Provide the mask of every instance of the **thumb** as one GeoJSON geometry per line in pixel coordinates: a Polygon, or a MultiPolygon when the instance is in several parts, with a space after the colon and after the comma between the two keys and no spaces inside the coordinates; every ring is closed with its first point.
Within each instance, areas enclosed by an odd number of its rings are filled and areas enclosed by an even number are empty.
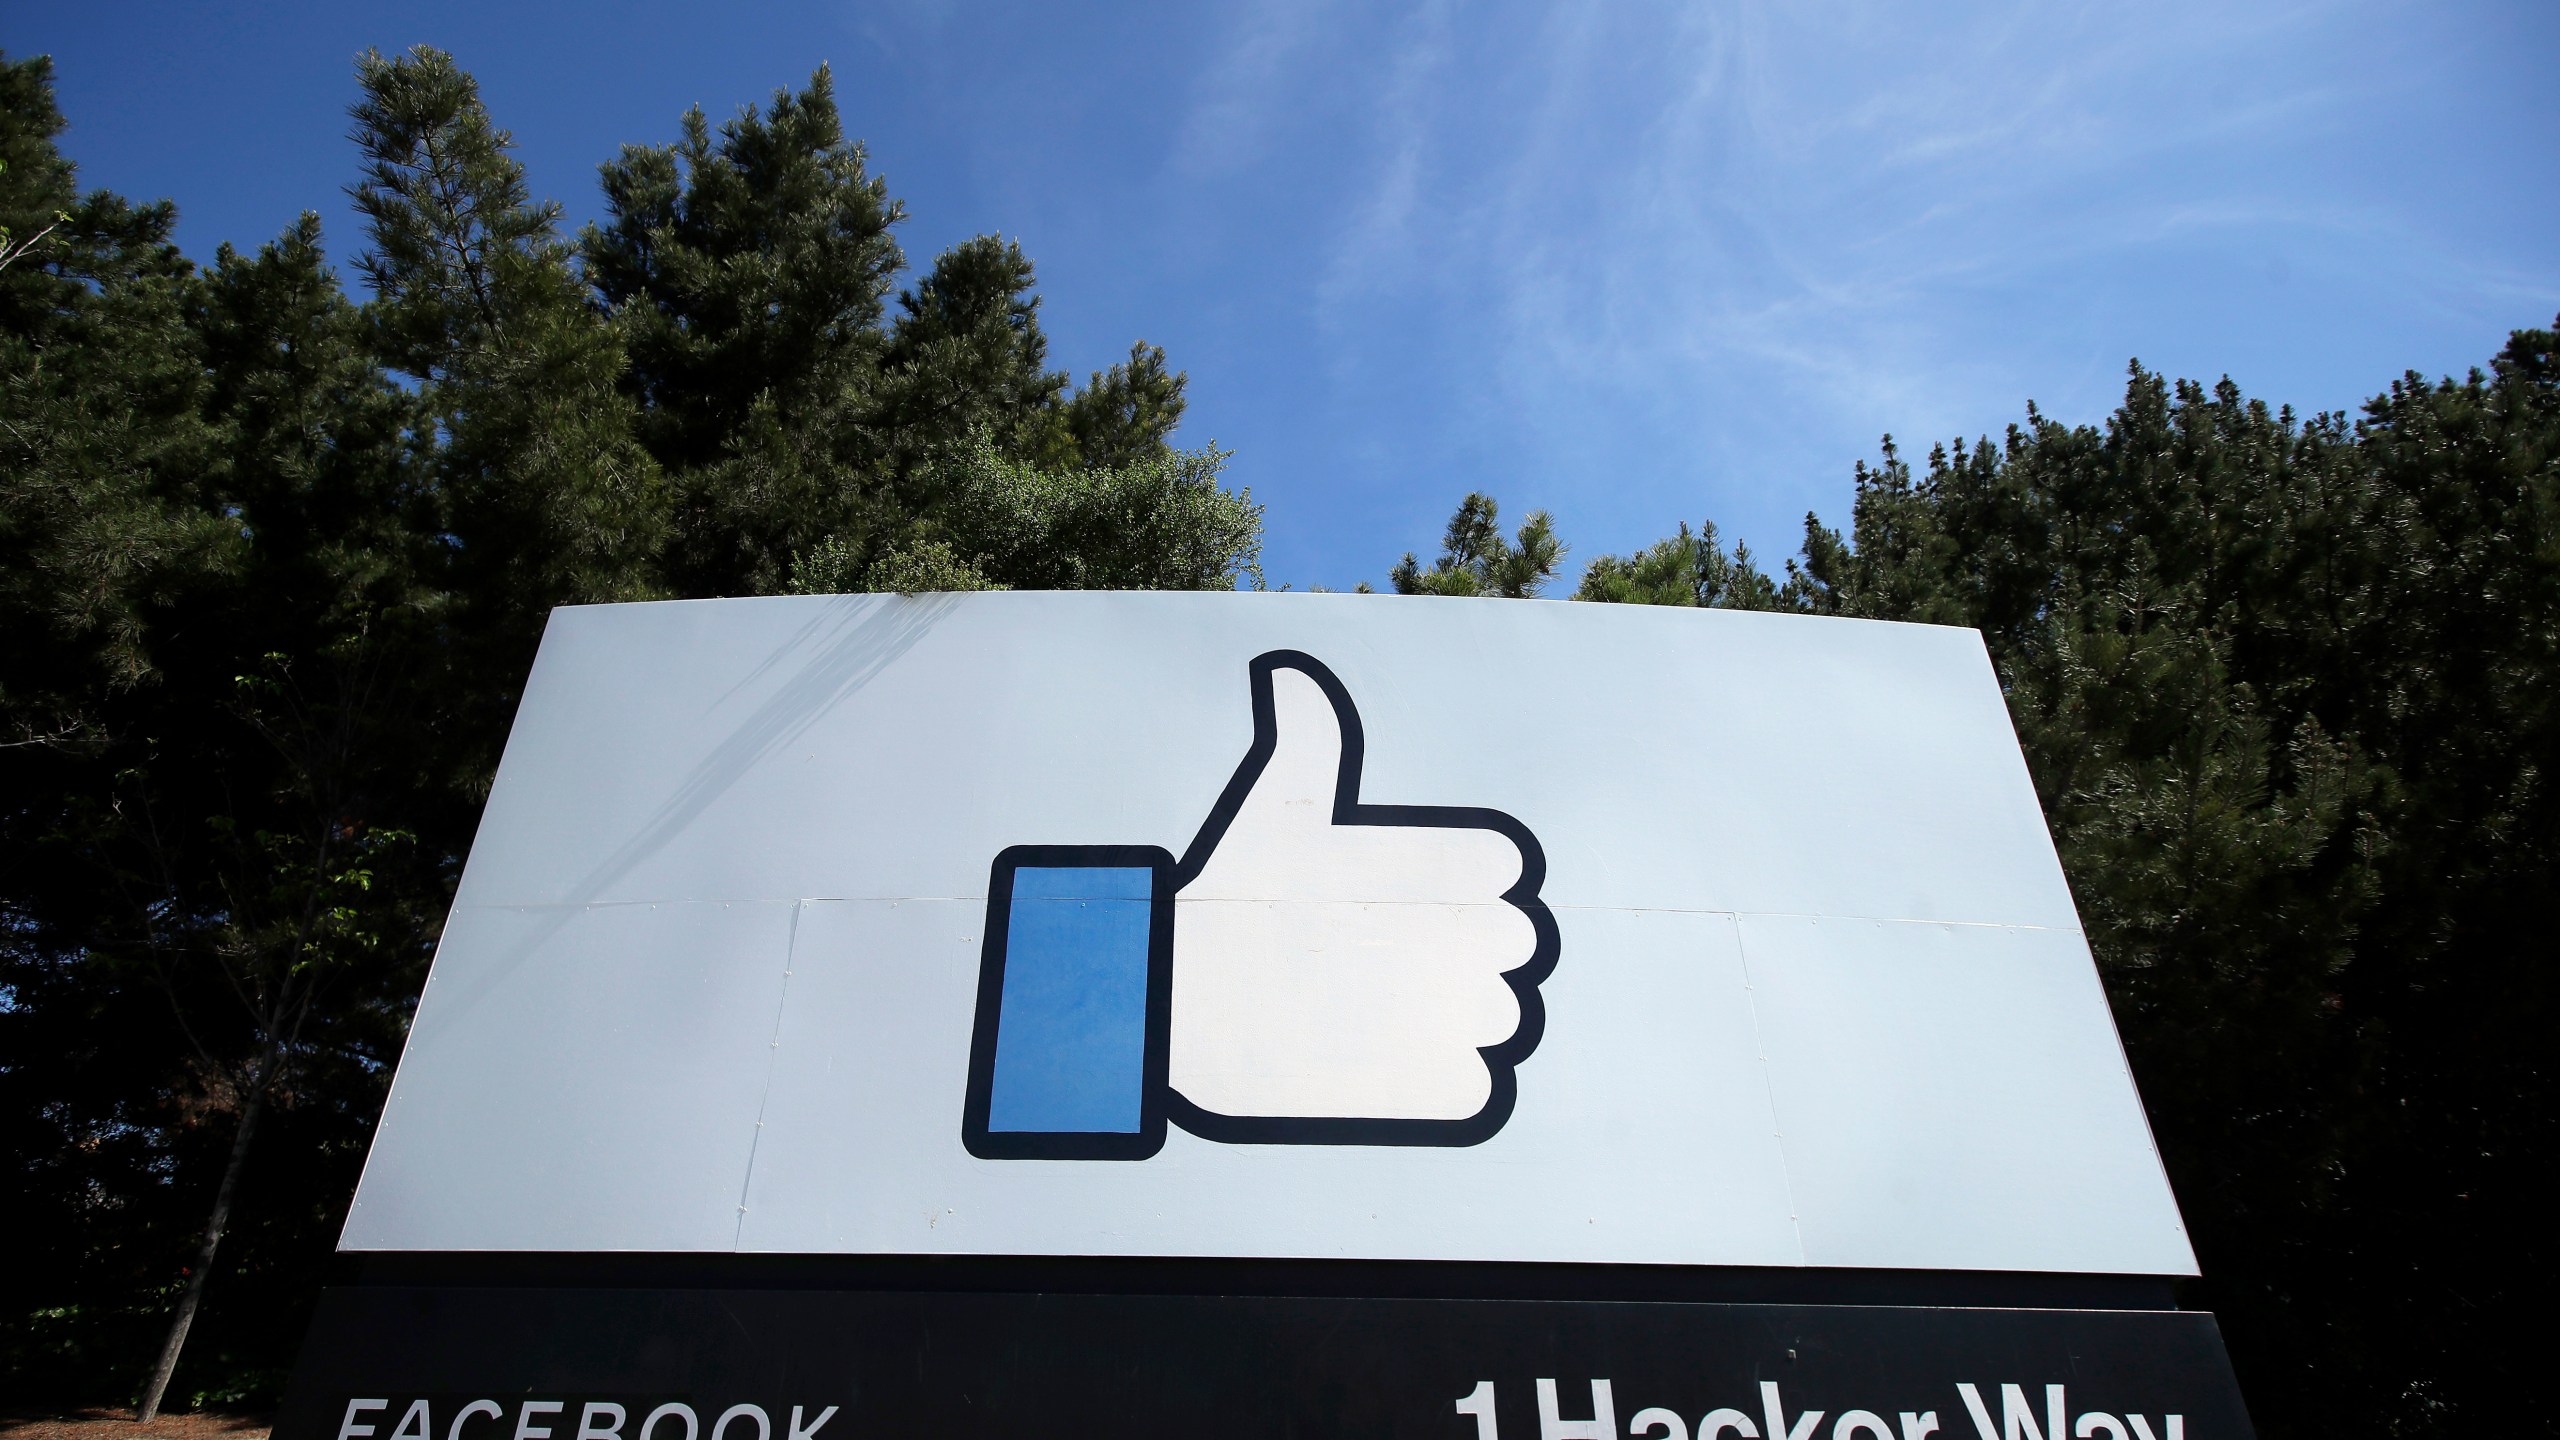
{"type": "Polygon", "coordinates": [[[1330,826],[1339,806],[1356,802],[1363,730],[1347,691],[1324,665],[1300,651],[1268,651],[1253,661],[1249,673],[1255,738],[1177,867],[1177,887],[1186,889],[1208,869],[1214,854],[1227,853],[1221,866],[1243,865],[1246,873],[1257,873],[1275,863],[1286,869],[1307,831],[1330,826]]]}
{"type": "Polygon", "coordinates": [[[1243,806],[1266,822],[1283,817],[1314,825],[1331,825],[1338,803],[1350,803],[1357,795],[1338,794],[1345,782],[1346,748],[1355,755],[1360,742],[1359,719],[1339,681],[1313,659],[1284,652],[1263,658],[1253,667],[1257,751],[1268,746],[1268,756],[1243,806]]]}
{"type": "Polygon", "coordinates": [[[1271,656],[1254,668],[1254,749],[1270,744],[1270,753],[1245,805],[1269,820],[1282,815],[1314,825],[1332,825],[1336,803],[1358,798],[1340,793],[1345,747],[1359,744],[1359,713],[1330,670],[1297,656],[1271,656]]]}

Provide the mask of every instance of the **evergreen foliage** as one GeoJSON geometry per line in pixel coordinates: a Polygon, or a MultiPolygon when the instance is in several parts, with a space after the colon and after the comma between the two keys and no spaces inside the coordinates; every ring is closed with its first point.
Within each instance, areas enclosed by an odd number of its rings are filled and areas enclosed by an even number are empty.
{"type": "Polygon", "coordinates": [[[633,437],[635,407],[617,388],[626,363],[619,334],[594,310],[557,225],[558,206],[529,199],[521,169],[480,103],[476,83],[447,56],[424,48],[393,60],[369,52],[358,64],[364,95],[353,111],[363,178],[350,190],[371,242],[356,264],[377,296],[369,311],[384,363],[418,383],[438,438],[428,480],[451,558],[453,591],[467,603],[501,608],[490,628],[522,650],[554,604],[644,598],[658,592],[652,565],[666,526],[659,470],[633,437]]]}
{"type": "Polygon", "coordinates": [[[903,292],[884,362],[885,413],[892,433],[908,459],[924,460],[959,438],[988,431],[1012,452],[1037,448],[1066,389],[1068,378],[1047,368],[1047,342],[1038,322],[1033,265],[1017,245],[983,234],[946,251],[914,286],[903,292]]]}
{"type": "Polygon", "coordinates": [[[2544,1213],[2560,1147],[2552,1041],[2560,1026],[2544,901],[2560,861],[2560,496],[2560,333],[2529,329],[2463,380],[2399,379],[2357,419],[2268,409],[2226,380],[2209,389],[2133,368],[2123,403],[2103,427],[2061,425],[2033,410],[2001,440],[1935,447],[1917,476],[1887,439],[1880,464],[1860,467],[1847,535],[1808,516],[1803,550],[1777,581],[1703,528],[1588,567],[1578,598],[1795,611],[1977,627],[1989,647],[2205,1274],[2190,1302],[2217,1311],[2263,1434],[2537,1432],[2539,1364],[2527,1317],[2556,1277],[2544,1213]]]}
{"type": "Polygon", "coordinates": [[[675,483],[678,534],[669,556],[670,581],[684,594],[760,593],[777,588],[793,554],[826,536],[872,525],[888,449],[875,427],[886,298],[905,259],[891,232],[905,212],[867,168],[863,148],[843,136],[830,74],[822,68],[800,95],[779,91],[765,114],[750,106],[714,133],[698,108],[683,117],[680,140],[664,147],[628,147],[602,170],[609,221],[583,235],[588,275],[629,338],[631,363],[623,388],[640,403],[640,435],[675,483]]]}
{"type": "MultiPolygon", "coordinates": [[[[1081,463],[1110,470],[1160,457],[1185,409],[1184,376],[1168,370],[1164,349],[1141,341],[1133,343],[1128,359],[1091,376],[1086,388],[1071,398],[1064,411],[1066,449],[1081,463]]],[[[1054,463],[1064,458],[1054,440],[1046,457],[1054,463]]]]}
{"type": "Polygon", "coordinates": [[[1683,521],[1675,534],[1630,557],[1596,556],[1588,565],[1573,597],[1579,600],[1738,609],[1774,609],[1779,589],[1757,567],[1747,546],[1738,543],[1730,554],[1723,549],[1715,523],[1705,520],[1694,534],[1683,521]]]}
{"type": "MultiPolygon", "coordinates": [[[[781,92],[714,129],[698,110],[685,116],[675,144],[629,147],[603,170],[608,219],[583,235],[586,272],[630,349],[622,387],[640,406],[636,430],[672,483],[676,535],[665,552],[666,585],[680,595],[1068,583],[985,574],[1001,536],[965,537],[977,520],[953,513],[1009,474],[1025,480],[1024,496],[1064,496],[1109,475],[1169,474],[1185,465],[1169,441],[1184,408],[1184,377],[1144,341],[1080,392],[1049,366],[1032,263],[1016,244],[983,235],[950,248],[889,303],[905,258],[892,233],[905,213],[842,130],[830,73],[822,68],[800,93],[781,92]]],[[[1196,508],[1146,515],[1141,528],[1184,545],[1227,544],[1230,553],[1194,576],[1249,574],[1253,534],[1227,525],[1215,538],[1182,530],[1193,519],[1224,524],[1196,508]]],[[[1162,484],[1146,492],[1179,509],[1192,492],[1162,484]]]]}
{"type": "MultiPolygon", "coordinates": [[[[993,235],[962,242],[911,275],[894,233],[905,212],[842,129],[828,72],[715,126],[698,113],[603,166],[606,218],[572,242],[527,184],[467,72],[426,49],[361,61],[354,123],[364,299],[349,298],[309,214],[251,255],[225,248],[200,270],[171,245],[172,207],[77,190],[45,59],[0,60],[0,1144],[13,1161],[1,1216],[30,1243],[0,1273],[0,1370],[15,1401],[121,1401],[141,1391],[176,1311],[204,1305],[170,1393],[179,1402],[270,1399],[299,1339],[544,617],[559,603],[796,591],[1259,585],[1260,506],[1222,484],[1225,451],[1175,447],[1185,377],[1144,341],[1078,390],[1050,364],[1030,259],[993,235]]],[[[1774,576],[1708,524],[1585,567],[1577,599],[1843,614],[1978,627],[1988,644],[2206,1273],[2191,1300],[2218,1311],[2265,1433],[2484,1433],[2540,1374],[2522,1315],[2554,1277],[2542,1210],[2554,1179],[2554,991],[2541,903],[2560,854],[2560,335],[2529,329],[2467,378],[2398,380],[2357,418],[2292,413],[2136,369],[2104,426],[2065,426],[2030,410],[2004,437],[1861,466],[1845,531],[1808,517],[1802,552],[1774,576]]],[[[1408,553],[1392,577],[1401,594],[1537,596],[1566,554],[1545,513],[1505,534],[1490,496],[1463,501],[1430,568],[1408,553]]]]}
{"type": "Polygon", "coordinates": [[[968,450],[934,464],[931,482],[942,503],[915,537],[870,559],[842,539],[832,539],[795,565],[794,588],[804,593],[1013,589],[1227,589],[1263,581],[1258,560],[1261,509],[1246,491],[1228,492],[1217,481],[1230,452],[1168,450],[1115,466],[1093,465],[1062,471],[1008,458],[983,435],[968,450]]]}
{"type": "Polygon", "coordinates": [[[1534,598],[1552,579],[1566,552],[1546,511],[1533,511],[1511,539],[1506,540],[1498,526],[1498,503],[1476,491],[1465,497],[1445,529],[1441,554],[1429,570],[1422,569],[1412,551],[1405,554],[1389,576],[1395,594],[1534,598]]]}
{"type": "Polygon", "coordinates": [[[1225,589],[1261,579],[1257,557],[1262,513],[1247,491],[1228,492],[1217,483],[1229,454],[1211,447],[1196,451],[1165,451],[1115,466],[1095,465],[1064,473],[1009,459],[985,441],[936,468],[954,543],[985,575],[1012,589],[1225,589]]]}
{"type": "Polygon", "coordinates": [[[786,589],[804,552],[875,588],[1230,585],[1256,576],[1260,508],[1217,484],[1223,453],[1172,449],[1183,379],[1149,346],[1078,394],[1047,368],[1029,262],[1015,246],[979,239],[944,255],[889,315],[903,211],[841,134],[827,74],[713,131],[693,114],[671,147],[630,149],[604,168],[608,220],[573,245],[527,183],[469,75],[436,50],[360,60],[354,120],[364,302],[349,299],[309,214],[270,244],[196,269],[169,243],[174,209],[77,191],[44,58],[0,63],[0,1139],[13,1163],[0,1214],[30,1245],[0,1273],[0,1372],[12,1401],[121,1402],[151,1390],[155,1354],[175,1359],[171,1404],[272,1401],[304,1327],[542,624],[557,604],[786,589]]]}

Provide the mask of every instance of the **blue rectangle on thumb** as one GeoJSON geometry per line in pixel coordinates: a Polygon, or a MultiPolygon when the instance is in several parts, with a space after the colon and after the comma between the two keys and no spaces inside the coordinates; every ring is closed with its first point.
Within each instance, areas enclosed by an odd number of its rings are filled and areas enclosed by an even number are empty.
{"type": "Polygon", "coordinates": [[[999,1132],[1134,1133],[1142,1129],[1153,872],[1143,867],[1023,867],[1015,869],[1006,935],[1000,1012],[986,1129],[999,1132]]]}

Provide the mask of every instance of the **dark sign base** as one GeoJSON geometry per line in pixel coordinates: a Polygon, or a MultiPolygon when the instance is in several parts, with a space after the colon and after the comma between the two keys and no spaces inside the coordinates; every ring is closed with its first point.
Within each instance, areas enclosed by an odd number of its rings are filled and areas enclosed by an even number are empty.
{"type": "Polygon", "coordinates": [[[274,1440],[848,1440],[878,1436],[1309,1437],[1429,1437],[1433,1440],[2028,1440],[2222,1440],[2252,1434],[2212,1316],[2185,1311],[1627,1301],[367,1283],[329,1290],[319,1309],[274,1440]]]}

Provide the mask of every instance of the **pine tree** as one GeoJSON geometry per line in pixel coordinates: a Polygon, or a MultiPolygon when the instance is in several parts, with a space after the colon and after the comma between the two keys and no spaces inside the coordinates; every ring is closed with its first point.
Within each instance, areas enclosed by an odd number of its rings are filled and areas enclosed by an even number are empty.
{"type": "MultiPolygon", "coordinates": [[[[144,1325],[166,1324],[141,1405],[157,1409],[217,1265],[237,1265],[229,1231],[255,1138],[280,1104],[300,1138],[361,1127],[375,1067],[397,1048],[397,1016],[443,876],[399,822],[434,726],[416,650],[397,641],[427,624],[414,576],[431,545],[405,472],[417,410],[369,358],[369,331],[325,267],[311,216],[252,259],[224,250],[210,273],[196,274],[167,243],[170,206],[133,207],[108,194],[73,200],[44,66],[3,69],[7,214],[44,207],[70,216],[0,272],[8,307],[4,534],[13,552],[0,602],[14,739],[0,754],[13,804],[0,815],[5,1011],[10,1152],[23,1166],[11,1198],[68,1240],[10,1269],[12,1295],[55,1328],[30,1340],[134,1364],[144,1325]],[[123,1235],[63,1220],[103,1212],[128,1217],[123,1235]],[[121,1288],[153,1298],[128,1308],[104,1301],[121,1288]],[[42,1304],[68,1288],[87,1305],[42,1304]]],[[[332,1165],[312,1145],[287,1152],[302,1173],[332,1165]]],[[[238,1311],[292,1305],[241,1287],[238,1311]]]]}
{"type": "MultiPolygon", "coordinates": [[[[641,404],[640,431],[673,483],[678,523],[667,572],[677,593],[709,595],[872,585],[875,561],[906,583],[992,584],[955,545],[1018,577],[1032,574],[952,530],[979,522],[947,514],[965,477],[989,478],[982,451],[1043,474],[1043,496],[1112,488],[1111,476],[1195,474],[1202,461],[1174,453],[1169,439],[1184,409],[1184,377],[1143,341],[1079,393],[1048,368],[1031,263],[1017,246],[984,236],[952,248],[900,295],[894,320],[885,302],[903,258],[891,234],[905,212],[842,133],[830,74],[822,69],[800,94],[778,93],[766,112],[749,108],[714,131],[698,110],[685,116],[674,145],[630,148],[604,170],[609,222],[584,234],[588,275],[627,336],[633,361],[624,388],[641,404]]],[[[1099,539],[1111,555],[1061,556],[1053,573],[1123,573],[1126,547],[1099,539]]],[[[1169,550],[1150,575],[1181,571],[1192,562],[1169,550]]],[[[1035,532],[1051,520],[1026,513],[1007,532],[1035,532]]],[[[969,494],[1013,493],[990,481],[969,494]]]]}
{"type": "MultiPolygon", "coordinates": [[[[218,1261],[253,1143],[272,1104],[320,1071],[379,1065],[396,1053],[398,1004],[425,956],[419,933],[444,890],[438,857],[419,854],[413,825],[424,819],[415,757],[433,745],[443,695],[428,629],[443,606],[419,582],[432,534],[407,481],[418,408],[371,360],[365,325],[323,262],[317,217],[309,215],[253,258],[222,248],[192,321],[207,385],[204,413],[220,437],[202,503],[232,526],[230,565],[162,628],[147,728],[146,761],[118,778],[115,811],[135,823],[91,838],[125,868],[136,911],[114,928],[166,995],[214,1111],[229,1118],[229,1143],[176,1312],[139,1408],[156,1413],[218,1261]]],[[[438,805],[432,778],[423,810],[438,805]]]]}
{"type": "Polygon", "coordinates": [[[1574,596],[1577,600],[1762,610],[1777,608],[1779,589],[1758,568],[1747,545],[1738,543],[1729,554],[1723,549],[1715,523],[1706,520],[1694,534],[1684,521],[1677,533],[1630,557],[1596,556],[1587,566],[1574,596]]]}
{"type": "Polygon", "coordinates": [[[377,297],[370,309],[385,360],[419,384],[441,437],[432,481],[451,546],[454,590],[473,613],[467,623],[498,646],[489,663],[521,671],[542,618],[558,603],[645,597],[657,591],[655,561],[667,524],[658,468],[633,438],[633,405],[618,389],[626,361],[618,335],[591,304],[557,228],[558,206],[530,199],[506,133],[491,124],[473,80],[442,52],[421,47],[394,60],[369,52],[358,65],[363,98],[352,110],[364,170],[351,195],[367,222],[369,248],[356,262],[377,297]]]}
{"type": "MultiPolygon", "coordinates": [[[[2400,379],[2355,421],[2268,408],[2225,380],[2209,388],[2132,368],[2123,402],[2103,427],[2059,425],[2032,407],[2003,440],[1936,446],[1917,475],[1888,439],[1879,465],[1860,465],[1846,534],[1811,516],[1784,585],[1744,570],[1726,591],[1753,606],[1976,627],[1988,645],[2205,1272],[2192,1302],[2216,1310],[2265,1433],[2465,1433],[2506,1423],[2539,1377],[2520,1324],[2554,1274],[2541,1234],[2560,1143],[2548,1049],[2556,1014],[2542,897],[2560,860],[2560,800],[2547,780],[2560,747],[2560,374],[2560,333],[2527,329],[2465,380],[2400,379]]],[[[1685,532],[1635,558],[1595,560],[1583,594],[1689,604],[1677,574],[1699,541],[1685,532]]]]}
{"type": "Polygon", "coordinates": [[[960,451],[984,432],[1008,454],[1036,453],[1050,413],[1064,398],[1068,377],[1047,368],[1047,341],[1039,324],[1034,267],[1018,245],[983,234],[941,253],[928,273],[902,294],[884,360],[882,419],[900,456],[911,464],[960,451]]]}
{"type": "Polygon", "coordinates": [[[890,231],[905,214],[842,131],[831,74],[821,67],[803,93],[776,93],[768,114],[749,107],[713,133],[699,108],[686,114],[674,145],[627,148],[602,171],[609,220],[582,237],[588,275],[627,335],[632,363],[623,385],[640,405],[640,433],[676,489],[677,531],[667,570],[678,594],[752,594],[780,588],[794,554],[826,536],[869,527],[889,459],[869,414],[883,349],[885,300],[904,258],[890,231]]]}
{"type": "Polygon", "coordinates": [[[201,383],[184,319],[197,279],[168,239],[176,214],[168,204],[136,207],[105,191],[79,197],[74,170],[53,144],[65,124],[53,100],[49,59],[0,60],[0,228],[12,236],[0,275],[0,611],[11,619],[0,628],[0,742],[33,759],[94,737],[98,721],[88,696],[144,681],[151,667],[142,642],[143,612],[219,561],[223,532],[193,501],[212,438],[200,419],[201,383]]]}
{"type": "MultiPolygon", "coordinates": [[[[65,124],[54,102],[48,59],[0,63],[0,344],[0,756],[0,891],[1,1043],[0,1118],[18,1174],[0,1191],[49,1220],[89,1181],[77,1143],[89,1140],[110,1172],[165,1159],[147,1122],[153,1087],[120,1085],[95,1029],[69,1017],[132,1010],[129,978],[141,947],[127,944],[148,911],[131,903],[131,828],[120,821],[118,779],[146,757],[131,717],[160,693],[156,628],[227,569],[234,537],[199,501],[216,437],[200,413],[206,391],[187,319],[199,280],[167,239],[176,215],[168,204],[136,207],[106,192],[77,195],[75,170],[53,143],[65,124]]],[[[42,1245],[4,1271],[18,1314],[65,1282],[66,1246],[42,1245]]]]}
{"type": "Polygon", "coordinates": [[[1479,491],[1465,497],[1447,525],[1440,556],[1429,570],[1423,569],[1412,552],[1407,552],[1389,576],[1395,594],[1534,598],[1551,581],[1566,552],[1546,511],[1533,511],[1510,541],[1501,534],[1497,502],[1479,491]]]}
{"type": "Polygon", "coordinates": [[[1129,358],[1105,371],[1092,373],[1086,387],[1066,400],[1051,440],[1039,458],[1050,466],[1087,466],[1111,469],[1160,458],[1170,448],[1170,437],[1186,408],[1186,374],[1169,370],[1164,349],[1139,341],[1132,344],[1129,358]]]}
{"type": "Polygon", "coordinates": [[[459,69],[429,50],[362,62],[356,123],[370,303],[350,303],[309,215],[251,256],[225,249],[200,273],[169,243],[175,210],[76,190],[45,61],[0,62],[0,795],[0,1152],[12,1157],[0,1221],[49,1241],[0,1270],[0,1367],[14,1396],[92,1403],[128,1395],[156,1355],[144,1395],[267,1400],[307,1322],[405,1023],[544,617],[555,604],[693,589],[783,589],[799,563],[874,588],[1007,585],[1226,586],[1254,579],[1260,508],[1218,482],[1223,452],[1171,450],[1183,379],[1145,346],[1076,397],[1047,369],[1027,259],[994,241],[959,247],[888,312],[897,208],[839,133],[825,77],[716,133],[693,121],[667,161],[631,151],[607,175],[618,197],[581,270],[459,69]],[[667,488],[687,497],[681,532],[668,523],[667,488]]]}

